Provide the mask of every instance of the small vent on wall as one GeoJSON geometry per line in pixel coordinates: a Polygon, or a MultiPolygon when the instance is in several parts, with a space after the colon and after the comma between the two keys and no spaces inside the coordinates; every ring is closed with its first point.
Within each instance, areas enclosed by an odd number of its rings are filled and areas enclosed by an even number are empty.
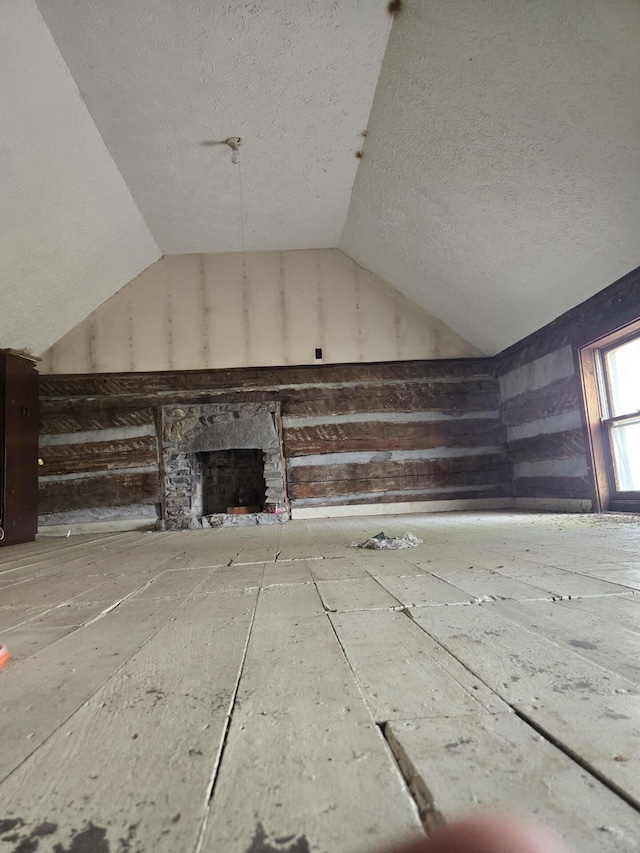
{"type": "Polygon", "coordinates": [[[315,348],[315,359],[318,360],[323,358],[323,353],[322,348],[315,348]]]}

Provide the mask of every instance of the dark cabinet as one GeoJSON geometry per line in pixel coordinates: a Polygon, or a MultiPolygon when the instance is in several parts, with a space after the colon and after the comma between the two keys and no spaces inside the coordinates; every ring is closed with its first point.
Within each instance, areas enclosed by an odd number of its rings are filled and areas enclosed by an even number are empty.
{"type": "Polygon", "coordinates": [[[28,360],[0,351],[0,547],[34,540],[37,529],[38,473],[38,373],[28,360]]]}

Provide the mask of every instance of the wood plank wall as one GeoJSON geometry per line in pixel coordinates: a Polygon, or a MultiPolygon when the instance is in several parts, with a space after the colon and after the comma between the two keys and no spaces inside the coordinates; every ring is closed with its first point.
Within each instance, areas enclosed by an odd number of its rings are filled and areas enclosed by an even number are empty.
{"type": "Polygon", "coordinates": [[[504,428],[500,420],[499,398],[493,359],[451,360],[179,372],[41,376],[41,425],[40,511],[43,522],[56,523],[133,515],[154,517],[160,497],[156,419],[159,406],[176,404],[280,400],[282,404],[284,440],[290,498],[294,507],[498,497],[510,495],[511,466],[504,452],[504,428]]]}
{"type": "Polygon", "coordinates": [[[640,316],[640,268],[497,356],[496,367],[503,407],[503,420],[507,434],[506,452],[513,465],[513,494],[516,499],[538,499],[582,502],[584,508],[589,508],[593,497],[593,489],[582,407],[582,396],[575,353],[577,349],[631,322],[640,316]]]}

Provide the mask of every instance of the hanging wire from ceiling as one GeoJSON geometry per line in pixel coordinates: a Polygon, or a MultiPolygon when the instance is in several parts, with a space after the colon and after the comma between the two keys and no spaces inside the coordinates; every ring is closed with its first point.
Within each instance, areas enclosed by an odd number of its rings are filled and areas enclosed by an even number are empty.
{"type": "Polygon", "coordinates": [[[243,196],[242,173],[242,168],[239,151],[239,147],[242,143],[241,137],[231,137],[225,140],[231,151],[231,158],[232,164],[238,166],[238,186],[239,200],[240,222],[242,261],[242,266],[243,282],[246,281],[246,258],[244,224],[244,207],[243,196]]]}

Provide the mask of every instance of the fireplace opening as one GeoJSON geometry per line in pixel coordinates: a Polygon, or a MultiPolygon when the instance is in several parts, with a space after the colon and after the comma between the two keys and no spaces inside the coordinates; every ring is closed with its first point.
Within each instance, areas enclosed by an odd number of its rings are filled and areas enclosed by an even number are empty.
{"type": "Polygon", "coordinates": [[[226,450],[200,452],[196,454],[197,463],[201,476],[202,500],[202,515],[209,515],[219,513],[255,513],[263,511],[266,499],[266,490],[264,466],[264,452],[260,449],[232,449],[226,450]]]}

